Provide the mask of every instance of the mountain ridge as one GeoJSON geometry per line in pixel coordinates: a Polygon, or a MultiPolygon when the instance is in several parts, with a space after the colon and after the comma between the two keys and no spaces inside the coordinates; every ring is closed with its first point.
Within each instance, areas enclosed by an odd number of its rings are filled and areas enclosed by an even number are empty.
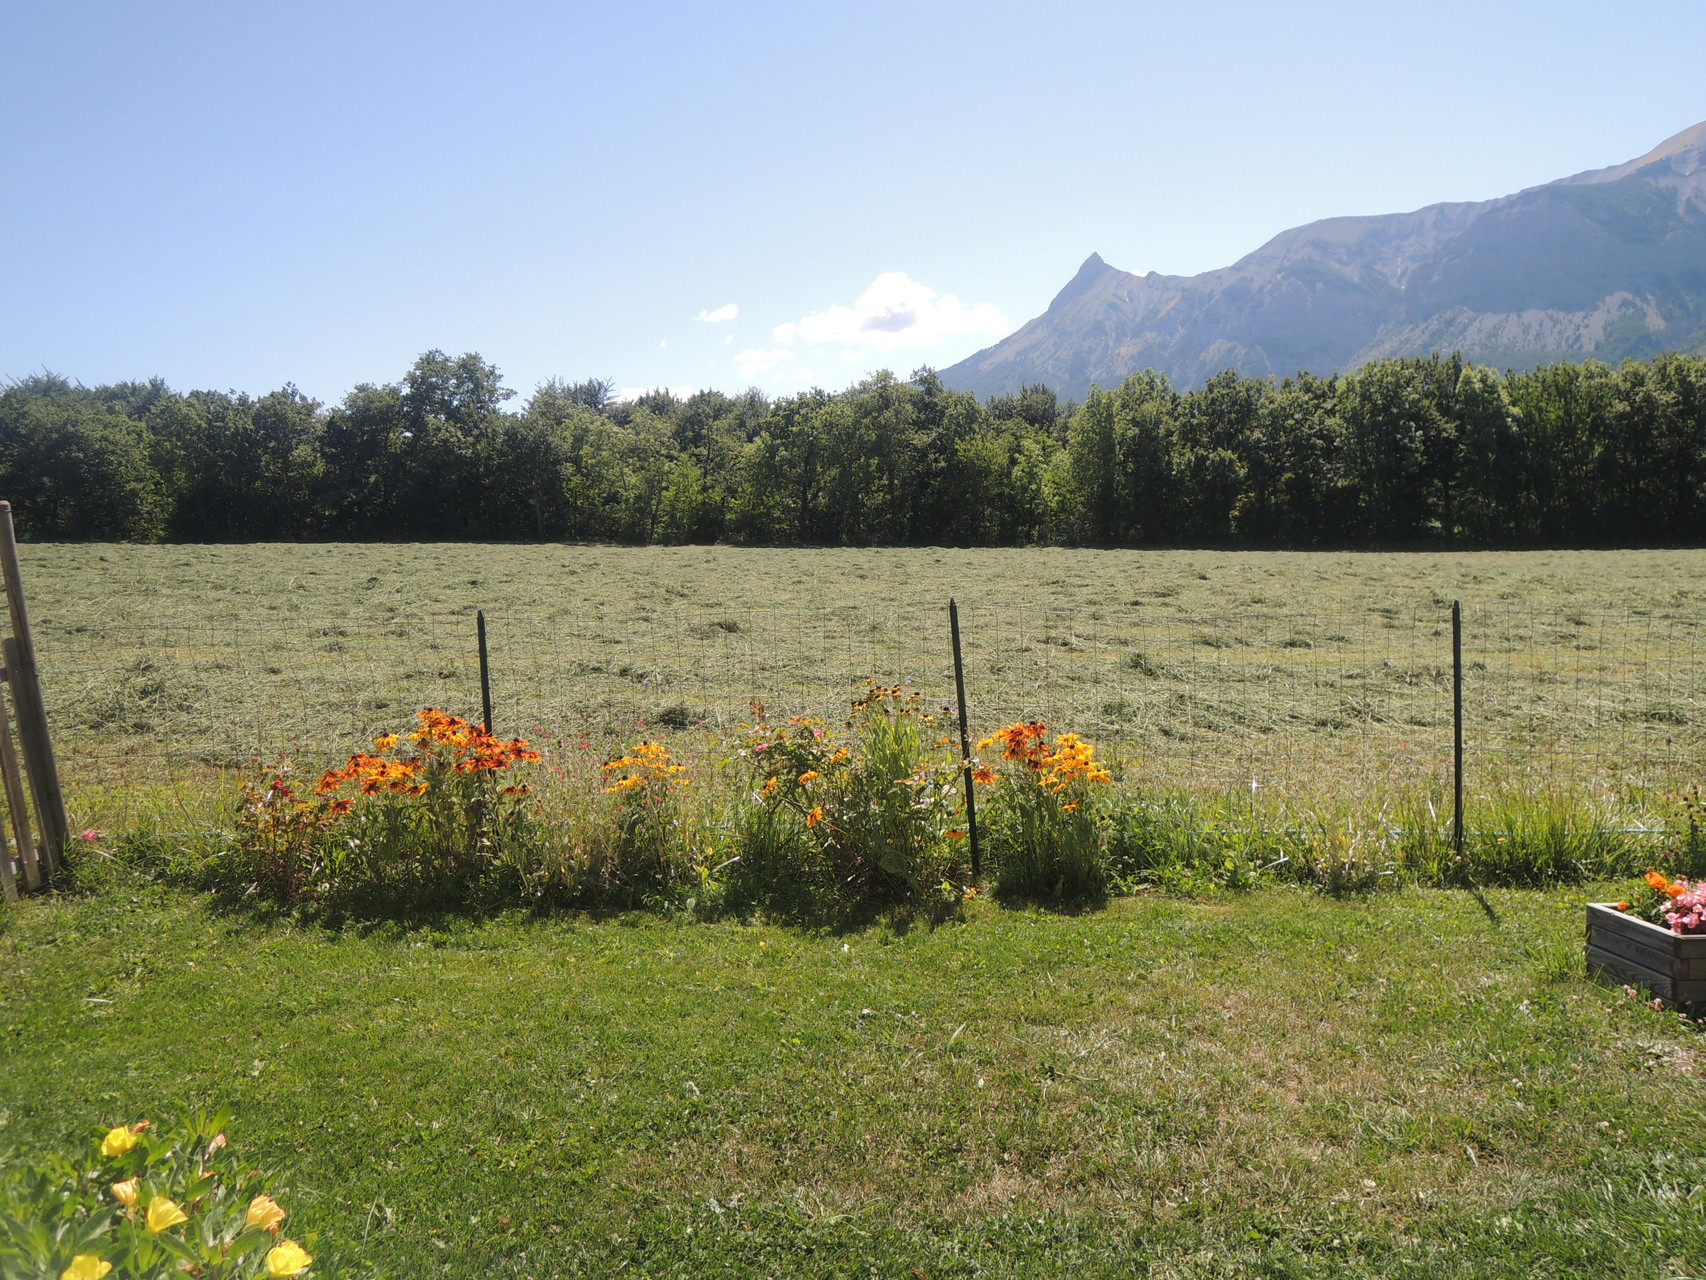
{"type": "Polygon", "coordinates": [[[1196,385],[1228,367],[1248,376],[1344,372],[1375,358],[1457,350],[1473,361],[1520,369],[1560,359],[1645,357],[1663,350],[1706,351],[1706,125],[1706,120],[1679,132],[1632,161],[1576,174],[1484,202],[1441,202],[1400,214],[1335,216],[1283,230],[1229,266],[1191,276],[1129,273],[1091,254],[1043,312],[1001,341],[940,372],[947,385],[991,396],[1041,381],[1068,395],[1082,396],[1093,383],[1109,386],[1146,367],[1165,373],[1178,386],[1196,385]]]}

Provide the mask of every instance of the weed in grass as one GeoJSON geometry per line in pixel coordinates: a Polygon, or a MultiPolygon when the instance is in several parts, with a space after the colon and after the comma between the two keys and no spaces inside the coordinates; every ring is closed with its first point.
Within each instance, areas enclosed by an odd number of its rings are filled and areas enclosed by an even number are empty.
{"type": "Polygon", "coordinates": [[[1286,834],[1286,872],[1332,897],[1346,897],[1372,893],[1394,875],[1389,832],[1383,825],[1364,824],[1351,814],[1325,815],[1317,813],[1301,820],[1305,824],[1286,834]]]}

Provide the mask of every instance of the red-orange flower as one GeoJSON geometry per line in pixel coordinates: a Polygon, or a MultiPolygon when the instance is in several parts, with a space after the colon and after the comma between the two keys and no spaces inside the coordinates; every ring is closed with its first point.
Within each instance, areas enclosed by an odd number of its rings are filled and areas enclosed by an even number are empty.
{"type": "Polygon", "coordinates": [[[1669,881],[1665,876],[1655,870],[1649,870],[1644,877],[1649,886],[1673,899],[1679,897],[1688,892],[1686,884],[1680,881],[1674,882],[1669,881]]]}

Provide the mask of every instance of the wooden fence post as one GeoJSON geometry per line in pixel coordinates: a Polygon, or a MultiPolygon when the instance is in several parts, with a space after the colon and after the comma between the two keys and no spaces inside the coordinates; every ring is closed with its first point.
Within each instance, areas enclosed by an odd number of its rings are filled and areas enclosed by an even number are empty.
{"type": "Polygon", "coordinates": [[[13,634],[4,644],[7,679],[12,688],[24,760],[41,836],[42,873],[50,877],[59,871],[69,831],[37,670],[22,586],[10,502],[0,501],[0,560],[13,634]]]}
{"type": "Polygon", "coordinates": [[[11,817],[11,825],[26,889],[33,890],[40,887],[41,872],[17,757],[12,738],[10,718],[7,712],[4,695],[0,693],[0,783],[3,787],[7,807],[11,817]]]}

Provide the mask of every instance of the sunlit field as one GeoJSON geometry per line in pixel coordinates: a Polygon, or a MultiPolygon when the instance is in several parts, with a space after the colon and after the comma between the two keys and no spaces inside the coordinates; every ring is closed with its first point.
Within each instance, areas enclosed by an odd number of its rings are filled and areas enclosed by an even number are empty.
{"type": "Polygon", "coordinates": [[[144,798],[211,796],[260,755],[329,763],[430,705],[479,716],[474,611],[489,618],[495,730],[553,744],[573,739],[598,752],[649,735],[704,754],[761,699],[777,710],[839,715],[858,680],[908,681],[934,703],[953,699],[946,600],[960,601],[973,732],[1033,716],[1092,737],[1127,762],[1128,783],[1248,793],[1251,807],[1324,796],[1377,809],[1385,793],[1440,794],[1451,754],[1451,600],[1463,601],[1469,787],[1555,789],[1634,807],[1692,780],[1706,722],[1706,671],[1699,652],[1706,553],[1693,551],[1376,554],[913,549],[847,550],[546,546],[263,544],[244,546],[26,546],[25,571],[56,737],[73,804],[88,821],[120,820],[144,798]]]}
{"type": "Polygon", "coordinates": [[[297,1232],[327,1275],[670,1276],[1641,1277],[1700,1273],[1699,1028],[1582,966],[1583,904],[1636,893],[1639,871],[1677,847],[1675,792],[1694,778],[1703,721],[1696,591],[1706,553],[1302,555],[1113,552],[809,551],[438,546],[28,547],[24,566],[74,827],[91,826],[75,893],[32,898],[0,914],[1,1020],[13,1050],[0,1091],[0,1141],[38,1151],[180,1107],[232,1107],[231,1142],[280,1173],[297,1232]],[[764,794],[730,759],[751,700],[839,719],[858,680],[906,681],[934,708],[952,701],[947,597],[960,600],[973,733],[1034,716],[1098,742],[1115,774],[1108,829],[1148,860],[1109,866],[1109,893],[1038,908],[986,884],[932,883],[907,908],[796,915],[731,889],[764,794]],[[568,851],[535,900],[269,899],[228,877],[236,779],[268,759],[330,764],[429,706],[480,714],[474,610],[488,614],[495,729],[540,743],[536,868],[568,851]],[[601,760],[643,737],[663,738],[690,771],[667,840],[683,870],[650,895],[596,897],[582,855],[621,823],[601,760]],[[1467,862],[1450,860],[1451,600],[1462,599],[1472,841],[1467,862]]]}

